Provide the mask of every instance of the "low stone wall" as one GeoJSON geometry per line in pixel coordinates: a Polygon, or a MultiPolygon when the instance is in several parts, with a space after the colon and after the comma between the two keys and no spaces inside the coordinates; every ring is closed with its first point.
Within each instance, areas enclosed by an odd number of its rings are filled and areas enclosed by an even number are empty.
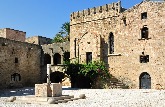
{"type": "Polygon", "coordinates": [[[35,84],[35,96],[38,97],[54,97],[62,95],[62,85],[58,83],[46,84],[48,83],[45,83],[41,84],[35,84]]]}

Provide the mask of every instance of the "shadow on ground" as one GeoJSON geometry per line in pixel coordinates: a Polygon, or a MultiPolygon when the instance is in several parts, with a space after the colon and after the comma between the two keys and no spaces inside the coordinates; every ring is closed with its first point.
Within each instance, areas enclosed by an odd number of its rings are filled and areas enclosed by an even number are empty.
{"type": "MultiPolygon", "coordinates": [[[[16,96],[20,96],[33,95],[35,94],[35,91],[34,87],[24,87],[24,88],[10,89],[0,90],[0,97],[5,97],[16,96]]],[[[73,88],[67,87],[63,87],[62,90],[78,90],[81,88],[73,88]]]]}
{"type": "Polygon", "coordinates": [[[34,87],[25,87],[25,88],[11,89],[0,90],[0,97],[4,97],[17,96],[23,96],[30,95],[34,95],[34,87]]]}

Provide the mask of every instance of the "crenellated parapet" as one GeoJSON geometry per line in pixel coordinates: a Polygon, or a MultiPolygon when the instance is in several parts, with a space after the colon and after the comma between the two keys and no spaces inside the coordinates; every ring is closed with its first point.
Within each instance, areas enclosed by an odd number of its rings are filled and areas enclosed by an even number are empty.
{"type": "Polygon", "coordinates": [[[21,31],[12,29],[10,28],[3,28],[5,29],[0,29],[0,37],[7,38],[11,40],[13,40],[25,42],[26,32],[21,31]]]}
{"type": "Polygon", "coordinates": [[[34,36],[26,38],[25,42],[26,40],[26,42],[40,45],[47,44],[51,44],[52,39],[46,37],[40,36],[34,36]]]}
{"type": "Polygon", "coordinates": [[[86,9],[81,11],[73,12],[70,16],[70,23],[71,25],[79,23],[86,22],[94,20],[103,19],[108,17],[117,16],[118,16],[121,11],[121,3],[120,1],[115,3],[109,4],[107,4],[103,6],[95,7],[86,9]]]}

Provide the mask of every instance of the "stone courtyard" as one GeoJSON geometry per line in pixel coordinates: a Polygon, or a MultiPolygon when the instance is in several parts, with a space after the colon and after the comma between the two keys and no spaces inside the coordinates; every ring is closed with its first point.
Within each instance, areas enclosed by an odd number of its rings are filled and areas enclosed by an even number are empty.
{"type": "MultiPolygon", "coordinates": [[[[164,74],[165,68],[164,66],[165,62],[164,57],[165,41],[164,37],[165,33],[165,2],[162,2],[146,0],[136,5],[129,9],[126,9],[121,6],[121,1],[105,5],[71,13],[70,18],[70,41],[59,43],[51,43],[51,39],[41,36],[37,36],[26,38],[26,32],[21,31],[8,28],[0,29],[0,103],[0,107],[23,107],[27,106],[42,107],[100,107],[100,106],[107,107],[165,107],[165,72],[164,74]],[[72,62],[78,60],[78,63],[87,63],[97,60],[105,62],[109,74],[111,74],[111,79],[107,82],[114,84],[108,87],[111,89],[90,89],[70,88],[71,84],[68,78],[66,83],[62,83],[62,77],[65,77],[63,66],[65,66],[64,62],[68,60],[72,62]],[[80,98],[80,96],[85,94],[85,98],[80,98]],[[65,84],[68,85],[67,87],[61,86],[65,84]],[[129,89],[123,89],[125,88],[131,88],[129,89]]],[[[97,80],[95,81],[99,83],[101,81],[97,80]]]]}
{"type": "Polygon", "coordinates": [[[24,87],[26,88],[16,89],[11,89],[0,91],[0,107],[67,107],[102,107],[100,106],[109,107],[165,107],[165,103],[164,105],[165,99],[165,92],[164,90],[146,89],[140,89],[142,90],[136,89],[76,89],[65,87],[61,88],[63,89],[62,92],[63,95],[73,95],[77,98],[80,94],[84,94],[86,95],[86,99],[82,99],[71,101],[66,102],[68,103],[49,104],[44,103],[40,102],[33,101],[29,102],[6,102],[7,99],[11,96],[16,96],[17,99],[19,99],[23,97],[23,96],[34,95],[34,87],[24,87]]]}

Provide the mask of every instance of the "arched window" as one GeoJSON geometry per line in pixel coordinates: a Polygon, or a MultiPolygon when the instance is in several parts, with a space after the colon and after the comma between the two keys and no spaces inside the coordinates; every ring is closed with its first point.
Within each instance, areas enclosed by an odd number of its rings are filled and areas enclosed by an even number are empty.
{"type": "Polygon", "coordinates": [[[148,37],[148,28],[147,27],[143,27],[141,30],[141,38],[143,39],[147,39],[148,37]]]}
{"type": "Polygon", "coordinates": [[[44,65],[51,64],[51,56],[48,54],[44,54],[44,65]]]}
{"type": "Polygon", "coordinates": [[[112,32],[109,34],[109,52],[110,54],[114,54],[114,36],[112,32]]]}
{"type": "Polygon", "coordinates": [[[59,53],[55,53],[54,56],[54,65],[61,64],[61,55],[59,53]]]}
{"type": "Polygon", "coordinates": [[[11,81],[21,81],[21,77],[20,74],[16,73],[15,73],[11,75],[11,81]]]}

